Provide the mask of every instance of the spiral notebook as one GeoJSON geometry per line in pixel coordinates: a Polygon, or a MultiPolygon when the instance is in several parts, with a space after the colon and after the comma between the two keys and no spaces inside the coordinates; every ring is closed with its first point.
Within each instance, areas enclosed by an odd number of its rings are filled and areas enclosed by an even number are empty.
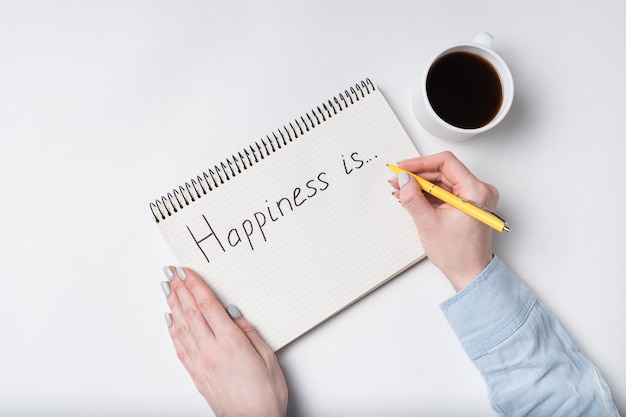
{"type": "Polygon", "coordinates": [[[377,86],[368,79],[358,83],[214,166],[149,205],[155,221],[180,264],[196,270],[206,281],[223,304],[235,303],[273,350],[279,349],[372,291],[425,256],[411,219],[392,194],[388,181],[393,174],[385,166],[419,154],[377,86]]]}

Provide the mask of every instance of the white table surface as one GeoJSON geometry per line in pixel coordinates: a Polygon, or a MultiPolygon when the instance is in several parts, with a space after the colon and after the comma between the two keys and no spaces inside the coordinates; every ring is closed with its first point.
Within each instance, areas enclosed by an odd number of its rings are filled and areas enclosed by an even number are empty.
{"type": "MultiPolygon", "coordinates": [[[[0,1],[0,225],[2,268],[0,295],[0,416],[190,416],[211,414],[175,355],[162,316],[167,307],[159,286],[162,265],[175,262],[152,221],[148,202],[366,76],[377,83],[423,155],[451,149],[481,178],[496,185],[502,194],[499,209],[509,220],[513,232],[495,237],[495,250],[551,309],[605,377],[622,414],[626,412],[626,270],[624,209],[626,178],[624,119],[626,115],[626,3],[620,0],[554,1],[323,1],[297,2],[155,1],[0,1]],[[413,117],[410,100],[413,84],[434,52],[454,42],[468,40],[483,29],[496,35],[495,48],[510,65],[517,88],[509,117],[493,131],[462,143],[445,142],[426,133],[413,117]]],[[[483,416],[492,415],[483,381],[467,358],[437,306],[454,292],[428,259],[278,353],[290,388],[290,416],[483,416]]]]}

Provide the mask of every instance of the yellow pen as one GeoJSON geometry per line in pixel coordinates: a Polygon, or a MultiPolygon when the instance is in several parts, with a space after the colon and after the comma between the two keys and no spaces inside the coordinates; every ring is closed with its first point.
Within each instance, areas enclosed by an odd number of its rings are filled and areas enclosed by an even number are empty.
{"type": "Polygon", "coordinates": [[[462,199],[425,179],[411,172],[402,169],[393,165],[387,164],[388,168],[397,174],[405,172],[416,179],[422,190],[430,194],[444,202],[458,209],[500,232],[504,231],[509,232],[510,228],[508,227],[507,222],[495,213],[487,208],[472,201],[462,199]]]}

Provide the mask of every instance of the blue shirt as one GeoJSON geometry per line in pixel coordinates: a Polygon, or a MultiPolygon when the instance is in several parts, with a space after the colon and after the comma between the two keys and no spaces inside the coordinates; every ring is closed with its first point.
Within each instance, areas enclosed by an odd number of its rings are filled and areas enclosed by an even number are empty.
{"type": "Polygon", "coordinates": [[[488,388],[492,407],[502,416],[619,416],[618,411],[613,403],[609,389],[596,368],[581,352],[552,314],[538,301],[534,295],[499,258],[495,257],[474,281],[450,299],[441,304],[441,308],[458,337],[464,349],[485,380],[488,388]]]}

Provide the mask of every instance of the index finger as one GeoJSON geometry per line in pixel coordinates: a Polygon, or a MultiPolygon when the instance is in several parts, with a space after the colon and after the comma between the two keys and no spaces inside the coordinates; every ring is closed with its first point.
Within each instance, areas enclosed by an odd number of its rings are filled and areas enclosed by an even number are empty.
{"type": "Polygon", "coordinates": [[[493,210],[496,207],[499,195],[497,189],[491,185],[481,181],[469,171],[467,167],[450,152],[447,151],[433,155],[415,158],[399,163],[401,168],[415,173],[423,177],[436,184],[440,184],[454,194],[463,199],[472,201],[485,206],[493,210]]]}
{"type": "Polygon", "coordinates": [[[457,159],[455,155],[448,151],[428,156],[419,157],[398,163],[401,168],[419,174],[428,173],[429,180],[440,182],[451,188],[470,181],[476,181],[477,179],[461,161],[457,159]]]}
{"type": "Polygon", "coordinates": [[[202,278],[194,271],[188,268],[184,268],[187,274],[185,284],[192,294],[196,301],[198,307],[214,334],[218,335],[219,333],[232,330],[237,327],[228,314],[226,310],[202,278]]]}

